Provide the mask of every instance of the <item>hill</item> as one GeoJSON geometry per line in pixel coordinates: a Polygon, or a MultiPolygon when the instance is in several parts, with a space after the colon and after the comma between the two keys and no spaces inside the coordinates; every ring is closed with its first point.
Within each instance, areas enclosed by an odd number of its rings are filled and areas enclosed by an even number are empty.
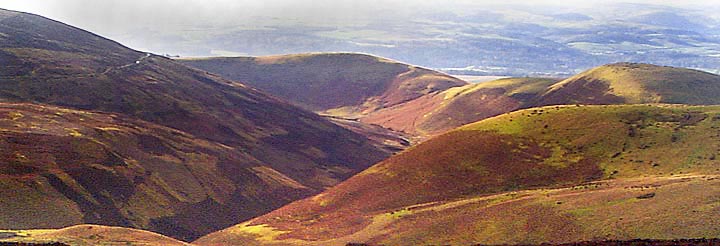
{"type": "Polygon", "coordinates": [[[4,164],[0,169],[0,198],[0,228],[22,229],[35,228],[54,228],[83,223],[109,224],[148,229],[183,237],[200,236],[202,232],[217,230],[235,221],[250,218],[297,199],[311,195],[321,191],[286,175],[246,153],[226,145],[201,139],[181,131],[125,116],[29,104],[0,104],[0,147],[4,150],[0,158],[4,164]]]}
{"type": "Polygon", "coordinates": [[[720,76],[695,70],[680,68],[658,66],[646,64],[618,63],[597,67],[560,82],[551,79],[531,78],[510,78],[451,88],[444,91],[429,94],[407,102],[379,110],[358,120],[362,122],[381,126],[411,135],[430,136],[473,122],[520,109],[539,106],[573,104],[620,104],[665,103],[708,105],[720,104],[720,100],[716,96],[720,91],[720,76]]]}
{"type": "Polygon", "coordinates": [[[373,124],[414,135],[426,136],[438,134],[457,127],[519,109],[528,107],[535,97],[545,91],[547,87],[553,84],[557,80],[538,78],[509,78],[450,88],[442,92],[432,93],[410,101],[391,107],[382,109],[358,120],[369,124],[373,124]]]}
{"type": "Polygon", "coordinates": [[[594,68],[555,84],[537,100],[536,105],[575,104],[615,104],[628,103],[632,104],[647,103],[671,103],[701,105],[713,105],[720,104],[720,100],[717,96],[720,91],[720,75],[689,69],[634,63],[617,63],[594,68]]]}
{"type": "Polygon", "coordinates": [[[614,106],[556,106],[523,110],[480,121],[435,137],[377,164],[340,184],[316,196],[296,202],[257,218],[201,238],[194,243],[201,245],[342,245],[350,242],[395,245],[442,244],[519,244],[558,243],[598,240],[701,238],[716,238],[720,232],[713,220],[720,216],[717,201],[720,164],[716,159],[719,148],[720,107],[680,106],[620,105],[614,106]]]}
{"type": "MultiPolygon", "coordinates": [[[[264,57],[206,58],[179,60],[186,64],[249,84],[307,109],[335,117],[354,119],[367,124],[376,125],[416,137],[437,134],[465,124],[521,108],[533,97],[555,81],[548,79],[522,78],[503,79],[489,83],[471,84],[438,72],[390,61],[385,59],[361,54],[337,53],[318,53],[264,57]]],[[[378,135],[369,132],[367,136],[378,135]]]]}
{"type": "Polygon", "coordinates": [[[96,225],[79,225],[66,228],[51,230],[30,230],[8,231],[0,231],[0,233],[8,235],[0,239],[0,245],[4,242],[17,242],[37,244],[42,243],[62,243],[63,245],[84,246],[107,245],[133,245],[156,246],[185,246],[190,244],[151,232],[134,229],[96,225]]]}
{"type": "Polygon", "coordinates": [[[442,73],[364,54],[340,53],[318,53],[260,57],[210,58],[179,60],[183,63],[242,82],[277,96],[309,110],[347,118],[356,118],[379,109],[390,107],[434,92],[457,86],[466,85],[466,82],[442,73]]]}
{"type": "MultiPolygon", "coordinates": [[[[60,106],[70,109],[107,112],[123,119],[139,119],[155,127],[167,127],[178,131],[180,135],[203,144],[187,144],[182,150],[168,147],[178,145],[161,136],[136,136],[146,145],[144,151],[155,158],[129,155],[123,158],[134,166],[152,166],[151,170],[190,170],[183,177],[169,172],[167,182],[158,181],[168,192],[189,185],[184,179],[197,175],[198,184],[178,194],[148,194],[155,199],[171,195],[184,202],[182,206],[169,207],[173,213],[147,211],[122,214],[85,212],[68,214],[73,220],[38,217],[25,213],[29,222],[20,225],[1,220],[2,226],[17,229],[44,227],[47,222],[57,226],[67,226],[78,222],[130,226],[157,231],[180,239],[191,239],[226,226],[241,218],[248,219],[284,204],[292,199],[320,191],[341,181],[389,155],[362,136],[340,127],[321,117],[278,100],[245,85],[190,68],[169,59],[132,50],[112,41],[73,27],[35,15],[4,10],[0,10],[0,57],[4,64],[0,74],[0,102],[29,103],[60,106]],[[214,162],[219,169],[198,173],[181,163],[214,162]],[[293,190],[305,186],[309,191],[279,197],[271,195],[279,188],[293,190]],[[180,150],[186,155],[164,156],[180,150]],[[212,144],[213,154],[201,149],[212,144]],[[207,172],[225,177],[217,180],[207,172]],[[225,212],[217,207],[235,208],[225,212]],[[230,195],[221,198],[213,193],[230,195]],[[153,224],[147,221],[148,217],[154,219],[153,224]]],[[[78,169],[76,176],[66,182],[81,182],[82,177],[106,176],[107,168],[87,167],[73,161],[74,156],[64,156],[66,162],[58,163],[60,169],[78,169]]],[[[40,147],[23,142],[28,150],[41,154],[44,148],[57,148],[58,154],[67,151],[84,152],[83,146],[63,145],[67,140],[50,138],[40,147]]],[[[108,201],[124,205],[130,193],[147,188],[132,180],[127,187],[122,179],[122,201],[108,201]]],[[[86,203],[83,197],[75,196],[67,206],[89,206],[93,209],[104,208],[104,201],[86,203]]],[[[134,143],[96,143],[87,139],[86,144],[112,150],[134,143]]],[[[35,122],[22,122],[28,118],[21,117],[17,120],[29,127],[22,131],[32,131],[30,123],[49,128],[40,118],[35,122]]],[[[100,189],[89,188],[90,196],[109,197],[100,189]]],[[[14,193],[4,197],[16,199],[35,199],[22,193],[14,193]]],[[[132,178],[139,169],[127,170],[121,167],[127,178],[132,178]]],[[[7,210],[2,210],[2,216],[18,216],[7,210]]],[[[68,127],[79,127],[83,122],[73,122],[68,127]]],[[[48,160],[41,165],[51,165],[52,157],[48,160]]],[[[104,185],[115,186],[112,182],[104,185]]]]}

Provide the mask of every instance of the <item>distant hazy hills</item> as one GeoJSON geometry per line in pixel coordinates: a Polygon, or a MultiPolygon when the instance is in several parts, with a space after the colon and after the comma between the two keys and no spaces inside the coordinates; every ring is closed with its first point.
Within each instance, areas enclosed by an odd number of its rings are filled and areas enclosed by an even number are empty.
{"type": "Polygon", "coordinates": [[[2,170],[3,198],[0,203],[0,228],[29,228],[65,226],[80,223],[98,223],[149,229],[182,239],[190,239],[265,212],[298,198],[318,192],[383,159],[389,154],[375,147],[366,138],[344,129],[316,115],[272,98],[248,86],[193,69],[168,59],[135,51],[93,34],[36,15],[0,10],[0,96],[1,101],[34,104],[3,104],[3,125],[0,131],[5,165],[2,170]]]}
{"type": "Polygon", "coordinates": [[[264,16],[260,13],[231,17],[238,19],[221,24],[226,17],[219,15],[210,22],[203,22],[202,18],[192,17],[193,22],[176,28],[149,25],[145,28],[128,28],[127,34],[122,36],[136,45],[163,53],[196,56],[243,54],[257,56],[277,54],[342,51],[368,53],[430,68],[442,68],[459,73],[520,76],[539,74],[556,74],[571,75],[592,67],[615,62],[639,62],[682,67],[699,68],[715,71],[720,67],[720,24],[717,5],[710,1],[679,2],[669,6],[664,3],[631,4],[614,1],[543,4],[530,3],[506,4],[495,2],[485,5],[476,2],[433,2],[409,5],[391,5],[367,15],[360,15],[354,11],[342,8],[314,14],[328,17],[327,21],[317,22],[306,16],[264,16]]]}

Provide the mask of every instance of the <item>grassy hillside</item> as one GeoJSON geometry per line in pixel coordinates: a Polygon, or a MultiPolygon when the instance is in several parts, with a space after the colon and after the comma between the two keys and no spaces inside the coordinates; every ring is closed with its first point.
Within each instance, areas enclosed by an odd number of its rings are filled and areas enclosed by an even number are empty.
{"type": "Polygon", "coordinates": [[[414,100],[378,111],[359,120],[363,122],[382,126],[411,134],[424,136],[437,134],[470,123],[526,107],[538,95],[543,92],[556,81],[551,79],[533,78],[508,78],[458,87],[454,87],[438,93],[429,94],[414,100]]]}
{"type": "Polygon", "coordinates": [[[618,63],[598,67],[584,72],[554,85],[539,99],[536,105],[570,104],[578,103],[583,104],[653,103],[672,103],[702,105],[713,105],[720,104],[720,100],[717,96],[720,92],[720,76],[713,74],[695,70],[680,68],[631,63],[618,63]]]}
{"type": "Polygon", "coordinates": [[[65,245],[82,246],[121,245],[165,246],[184,246],[189,244],[164,236],[151,232],[134,229],[96,225],[79,225],[61,229],[43,230],[18,230],[14,231],[8,230],[0,230],[0,233],[8,235],[0,240],[0,245],[3,242],[17,242],[37,244],[42,243],[62,243],[65,245]]]}
{"type": "MultiPolygon", "coordinates": [[[[190,239],[225,226],[239,218],[247,219],[275,208],[293,199],[325,189],[388,156],[388,152],[375,146],[363,136],[344,129],[323,118],[273,98],[246,85],[224,79],[159,56],[138,52],[93,34],[36,15],[0,10],[0,60],[4,61],[0,74],[0,101],[62,106],[66,108],[107,112],[122,118],[139,119],[179,131],[191,141],[208,142],[201,145],[188,145],[183,150],[171,148],[176,144],[165,138],[137,136],[146,145],[144,151],[149,157],[136,156],[131,152],[124,156],[135,160],[138,166],[153,166],[152,170],[165,168],[172,179],[155,184],[167,191],[179,189],[186,193],[148,193],[151,198],[161,200],[164,195],[183,201],[175,207],[172,202],[150,203],[142,206],[167,205],[174,213],[147,207],[123,214],[95,213],[77,206],[103,207],[104,201],[83,200],[80,196],[71,196],[65,204],[75,212],[66,214],[67,218],[55,220],[61,213],[47,212],[48,217],[35,216],[31,213],[10,213],[17,210],[0,210],[0,216],[24,216],[24,224],[14,224],[2,219],[3,227],[23,228],[44,227],[48,222],[60,227],[82,222],[115,225],[126,225],[155,230],[174,237],[190,239]],[[199,173],[183,164],[216,163],[218,169],[208,173],[199,173]],[[307,187],[310,191],[287,195],[268,183],[274,182],[282,189],[294,190],[298,187],[307,187]],[[212,145],[218,150],[205,155],[204,145],[212,145]],[[192,178],[200,179],[194,188],[183,188],[193,183],[192,178]],[[178,177],[171,169],[184,174],[178,177]],[[233,208],[226,211],[217,207],[233,208]],[[222,177],[214,180],[215,173],[222,177]],[[164,155],[178,151],[184,153],[164,155]],[[268,195],[276,192],[282,196],[268,195]],[[144,221],[149,217],[155,221],[144,221]]],[[[87,139],[82,146],[70,145],[66,138],[26,135],[33,130],[31,123],[45,127],[45,122],[19,117],[18,123],[28,126],[20,133],[23,139],[42,140],[42,145],[36,146],[29,142],[20,142],[27,150],[42,155],[44,147],[56,154],[104,145],[87,139]]],[[[122,199],[106,202],[118,206],[125,206],[130,193],[147,188],[132,180],[143,169],[136,169],[126,175],[117,189],[122,189],[122,199]]],[[[74,177],[64,181],[80,182],[85,177],[105,177],[111,171],[95,167],[82,167],[74,177]]],[[[76,170],[80,164],[74,161],[76,156],[68,155],[54,160],[64,160],[56,168],[76,170]]],[[[8,189],[8,201],[39,198],[8,189]]],[[[99,189],[87,191],[93,196],[103,197],[116,196],[99,189]]],[[[52,153],[41,158],[37,165],[53,165],[52,153]]],[[[107,150],[135,143],[104,142],[107,150]]],[[[40,194],[42,199],[63,199],[52,192],[40,194]]],[[[22,182],[12,187],[30,187],[22,182]]],[[[109,181],[101,187],[117,185],[109,181]]],[[[64,185],[50,189],[61,190],[64,185]]]]}
{"type": "Polygon", "coordinates": [[[718,217],[718,179],[720,164],[716,159],[720,146],[720,107],[627,105],[623,106],[556,106],[523,110],[477,122],[428,140],[380,163],[319,195],[293,203],[263,216],[199,239],[196,243],[202,245],[343,245],[349,242],[365,242],[391,245],[497,243],[523,243],[564,242],[611,239],[654,238],[661,239],[719,237],[720,229],[711,221],[718,217]]]}
{"type": "Polygon", "coordinates": [[[183,63],[245,83],[313,111],[324,112],[335,116],[356,117],[382,108],[389,107],[434,92],[444,90],[448,88],[467,84],[466,82],[438,72],[368,55],[347,53],[319,53],[261,57],[213,58],[181,60],[183,63]]]}

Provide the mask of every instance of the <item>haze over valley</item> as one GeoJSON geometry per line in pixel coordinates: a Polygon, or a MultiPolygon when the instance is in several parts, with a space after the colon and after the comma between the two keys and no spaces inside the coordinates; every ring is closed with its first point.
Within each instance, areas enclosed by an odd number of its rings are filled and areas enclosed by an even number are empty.
{"type": "Polygon", "coordinates": [[[527,75],[568,76],[589,68],[613,62],[639,62],[693,68],[716,72],[720,67],[720,19],[718,7],[710,1],[526,1],[403,1],[399,0],[379,1],[249,1],[183,1],[181,5],[172,1],[112,1],[108,3],[83,0],[60,1],[48,3],[40,0],[11,0],[5,5],[55,18],[108,37],[134,48],[160,54],[187,56],[258,56],[313,52],[359,52],[372,54],[408,63],[459,74],[523,76],[527,75]]]}

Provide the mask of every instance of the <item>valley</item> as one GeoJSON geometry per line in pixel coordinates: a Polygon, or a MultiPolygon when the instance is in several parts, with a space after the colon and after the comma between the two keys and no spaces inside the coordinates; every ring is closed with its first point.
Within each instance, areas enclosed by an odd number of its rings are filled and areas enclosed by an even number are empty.
{"type": "MultiPolygon", "coordinates": [[[[544,67],[517,68],[521,76],[458,76],[372,54],[337,51],[258,56],[180,58],[132,49],[97,34],[39,15],[0,8],[0,245],[117,245],[260,246],[315,245],[319,246],[400,245],[678,245],[705,245],[720,239],[720,75],[696,69],[629,62],[619,59],[564,77],[554,78],[572,68],[551,63],[546,75],[528,71],[544,67]]],[[[594,58],[587,54],[587,32],[576,33],[572,39],[557,33],[562,23],[537,22],[553,26],[537,36],[555,37],[579,50],[571,50],[543,41],[506,40],[492,35],[478,38],[477,42],[500,39],[504,42],[487,42],[486,55],[503,49],[542,61],[558,59],[547,52],[564,50],[555,56],[578,56],[578,68],[621,55],[611,52],[594,58]]],[[[413,46],[422,57],[435,54],[422,39],[413,46]]],[[[686,34],[681,39],[700,41],[678,47],[695,46],[715,40],[686,34]]],[[[583,27],[589,20],[576,16],[555,16],[581,20],[564,31],[583,27]]],[[[500,64],[516,64],[518,57],[494,57],[500,64]]],[[[439,55],[439,64],[464,61],[439,55]]],[[[660,24],[639,20],[643,30],[660,24]]],[[[449,15],[447,21],[458,24],[458,16],[449,15]]],[[[612,37],[598,32],[598,42],[612,37]]],[[[507,23],[511,20],[490,20],[486,23],[507,23]]],[[[675,55],[697,52],[685,49],[675,55]]],[[[604,29],[601,24],[588,30],[604,29]]]]}
{"type": "Polygon", "coordinates": [[[9,67],[0,71],[0,101],[6,104],[6,124],[3,130],[4,162],[2,174],[11,176],[3,179],[4,189],[0,226],[15,229],[60,227],[83,223],[92,223],[148,229],[185,240],[189,240],[277,208],[293,200],[314,194],[364,169],[389,155],[388,151],[360,135],[344,129],[321,117],[290,105],[245,85],[184,66],[166,58],[136,51],[88,32],[36,15],[0,10],[0,33],[0,57],[9,67]],[[24,202],[38,207],[39,211],[20,212],[24,202]],[[59,201],[53,206],[44,206],[49,201],[59,201]],[[44,148],[32,148],[38,141],[44,148]]]}

